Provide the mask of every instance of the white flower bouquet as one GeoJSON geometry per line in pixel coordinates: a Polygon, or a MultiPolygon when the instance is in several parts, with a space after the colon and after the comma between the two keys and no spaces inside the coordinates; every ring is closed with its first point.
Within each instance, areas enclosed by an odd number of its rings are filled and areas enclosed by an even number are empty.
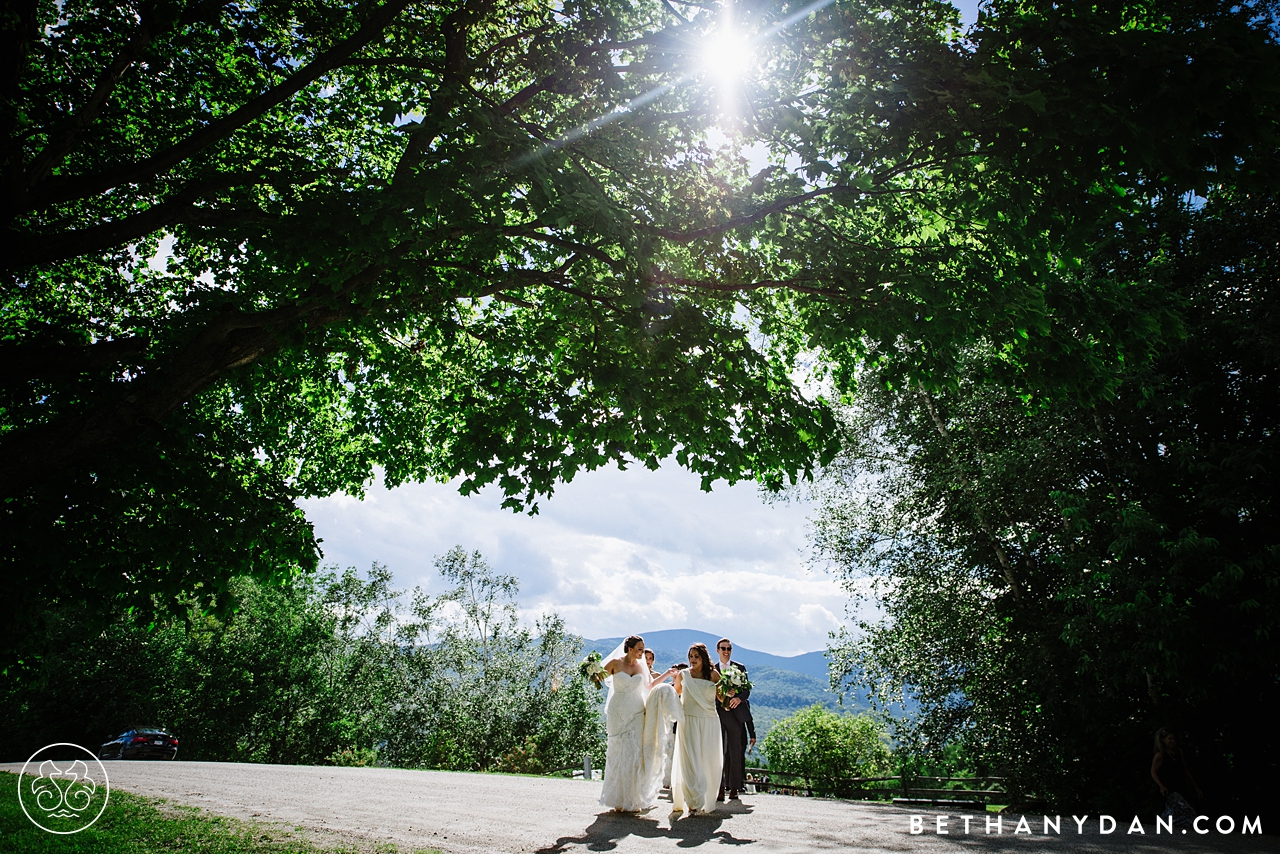
{"type": "Polygon", "coordinates": [[[717,685],[717,692],[721,701],[726,701],[730,698],[750,690],[752,683],[747,677],[747,673],[737,666],[730,665],[722,668],[720,672],[720,679],[717,685]]]}
{"type": "Polygon", "coordinates": [[[596,651],[592,651],[581,663],[579,668],[582,675],[592,682],[598,689],[602,687],[605,679],[608,675],[601,662],[601,657],[600,653],[596,651]]]}

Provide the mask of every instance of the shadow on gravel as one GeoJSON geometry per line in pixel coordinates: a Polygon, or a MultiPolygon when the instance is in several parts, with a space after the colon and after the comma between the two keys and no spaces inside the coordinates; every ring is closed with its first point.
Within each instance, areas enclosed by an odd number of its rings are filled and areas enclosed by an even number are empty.
{"type": "Polygon", "coordinates": [[[630,836],[652,839],[662,838],[675,840],[677,848],[695,848],[709,842],[721,845],[739,846],[753,844],[756,840],[736,837],[721,825],[734,815],[751,813],[750,808],[735,805],[727,809],[723,808],[715,813],[682,818],[675,814],[670,815],[670,827],[661,826],[654,816],[667,808],[665,804],[661,804],[647,814],[634,814],[607,812],[599,814],[594,822],[580,836],[562,837],[551,845],[537,850],[536,854],[560,854],[573,847],[582,846],[591,851],[611,851],[618,847],[619,841],[630,836]]]}

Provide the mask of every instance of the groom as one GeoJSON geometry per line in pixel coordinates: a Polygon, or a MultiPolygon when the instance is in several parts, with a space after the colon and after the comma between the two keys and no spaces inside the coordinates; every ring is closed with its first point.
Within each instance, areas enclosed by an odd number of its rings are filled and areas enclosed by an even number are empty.
{"type": "MultiPolygon", "coordinates": [[[[723,772],[721,789],[717,798],[718,803],[724,801],[726,789],[730,800],[736,800],[745,783],[745,722],[750,714],[749,699],[750,689],[722,701],[717,697],[717,707],[722,730],[723,760],[723,772]]],[[[728,638],[721,638],[716,644],[719,660],[714,666],[719,671],[731,665],[747,673],[747,668],[739,662],[731,659],[733,645],[728,638]]]]}

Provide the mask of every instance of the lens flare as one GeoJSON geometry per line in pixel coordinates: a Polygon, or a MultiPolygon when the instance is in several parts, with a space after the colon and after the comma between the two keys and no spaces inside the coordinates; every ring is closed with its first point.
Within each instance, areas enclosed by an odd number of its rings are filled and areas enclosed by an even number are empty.
{"type": "Polygon", "coordinates": [[[702,50],[702,61],[704,69],[717,80],[724,84],[735,84],[743,78],[750,64],[751,58],[751,47],[749,39],[731,26],[721,26],[709,39],[702,50]]]}

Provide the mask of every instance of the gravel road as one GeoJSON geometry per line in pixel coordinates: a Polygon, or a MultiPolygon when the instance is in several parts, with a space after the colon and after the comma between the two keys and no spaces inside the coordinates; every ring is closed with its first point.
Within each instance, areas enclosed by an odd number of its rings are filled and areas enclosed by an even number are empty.
{"type": "MultiPolygon", "coordinates": [[[[610,851],[620,854],[738,846],[749,852],[932,852],[954,854],[964,851],[1138,852],[1187,854],[1280,852],[1280,837],[1251,835],[1218,835],[1154,836],[1154,826],[1146,825],[1146,836],[1125,833],[1133,817],[1119,817],[1115,834],[1099,836],[1096,816],[1079,835],[1071,818],[1063,816],[1061,835],[1044,835],[1041,816],[1027,816],[1032,833],[1015,834],[1019,816],[1003,816],[1003,835],[984,834],[984,814],[973,812],[970,835],[963,834],[963,819],[952,812],[946,836],[936,835],[936,810],[905,809],[863,803],[751,794],[711,815],[686,818],[671,815],[668,800],[642,816],[615,815],[598,807],[600,782],[377,768],[343,768],[188,762],[107,761],[105,765],[113,788],[198,806],[212,812],[336,833],[349,838],[393,842],[406,849],[436,848],[455,854],[610,851]],[[923,834],[911,835],[911,815],[923,815],[923,834]]],[[[0,765],[5,770],[20,772],[21,765],[0,765]]]]}

